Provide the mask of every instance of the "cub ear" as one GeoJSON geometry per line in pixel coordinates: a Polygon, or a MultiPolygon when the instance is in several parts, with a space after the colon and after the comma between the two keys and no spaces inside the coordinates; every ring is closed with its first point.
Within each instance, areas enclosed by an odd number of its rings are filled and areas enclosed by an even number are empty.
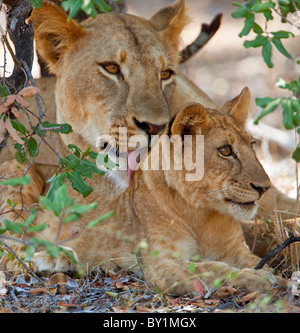
{"type": "Polygon", "coordinates": [[[241,128],[245,128],[248,115],[249,112],[251,108],[251,94],[249,88],[245,87],[238,96],[222,105],[220,108],[220,111],[234,119],[234,120],[241,128]]]}
{"type": "Polygon", "coordinates": [[[178,135],[182,136],[187,135],[193,135],[202,133],[208,127],[209,121],[206,110],[202,105],[198,104],[189,104],[176,115],[171,128],[171,135],[178,135]]]}
{"type": "Polygon", "coordinates": [[[66,20],[69,18],[63,9],[51,2],[44,1],[40,9],[34,9],[29,19],[33,21],[34,29],[34,34],[38,51],[49,67],[50,71],[55,73],[57,69],[57,64],[62,55],[68,50],[72,48],[74,42],[84,34],[83,28],[74,20],[66,20]]]}
{"type": "Polygon", "coordinates": [[[178,53],[180,39],[180,35],[185,26],[189,23],[190,20],[186,14],[187,8],[184,0],[178,0],[170,5],[162,9],[151,17],[150,21],[151,25],[157,30],[161,37],[167,49],[174,64],[177,64],[179,60],[179,51],[178,53]]]}

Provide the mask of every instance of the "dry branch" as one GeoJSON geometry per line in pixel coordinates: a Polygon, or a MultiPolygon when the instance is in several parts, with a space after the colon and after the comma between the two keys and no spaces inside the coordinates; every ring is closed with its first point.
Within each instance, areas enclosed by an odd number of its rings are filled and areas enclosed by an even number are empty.
{"type": "Polygon", "coordinates": [[[277,254],[292,243],[295,242],[300,242],[300,237],[295,236],[292,232],[289,232],[289,236],[290,236],[288,239],[278,246],[273,250],[266,254],[257,265],[254,269],[256,269],[257,270],[262,268],[267,262],[268,261],[277,254]]]}

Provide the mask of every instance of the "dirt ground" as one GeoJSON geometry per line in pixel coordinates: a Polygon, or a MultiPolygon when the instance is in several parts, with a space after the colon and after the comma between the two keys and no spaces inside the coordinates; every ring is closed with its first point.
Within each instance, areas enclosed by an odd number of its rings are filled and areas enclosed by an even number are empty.
{"type": "MultiPolygon", "coordinates": [[[[275,287],[271,292],[250,294],[246,291],[225,287],[215,288],[205,291],[195,288],[195,292],[185,297],[164,296],[148,289],[147,285],[133,274],[121,271],[104,273],[100,269],[96,269],[87,276],[78,278],[61,275],[39,280],[25,273],[21,275],[0,275],[0,312],[11,313],[70,312],[93,313],[97,312],[120,313],[163,313],[252,312],[300,312],[299,295],[291,290],[281,292],[275,287]]],[[[274,68],[270,70],[264,63],[258,49],[246,50],[243,46],[243,40],[237,36],[243,26],[243,21],[232,18],[230,14],[234,9],[229,0],[186,0],[190,7],[191,23],[185,30],[183,35],[182,46],[186,45],[196,37],[203,22],[210,22],[216,14],[223,13],[221,28],[204,49],[186,63],[181,66],[181,70],[210,96],[221,104],[237,95],[246,85],[250,88],[253,98],[269,96],[273,97],[282,96],[284,92],[274,85],[279,76],[286,80],[295,79],[300,73],[300,66],[274,52],[273,56],[274,68]]],[[[269,139],[259,136],[258,155],[273,182],[284,192],[294,198],[297,190],[296,164],[290,157],[292,148],[287,149],[269,139]]],[[[127,0],[128,12],[148,18],[165,5],[172,2],[168,0],[127,0]]],[[[282,130],[280,110],[261,121],[265,125],[282,130]]],[[[300,58],[300,50],[299,35],[284,45],[296,60],[300,58]]],[[[294,132],[285,131],[284,136],[294,147],[296,144],[294,132]]],[[[260,110],[253,104],[253,109],[249,123],[249,128],[253,127],[251,123],[260,110]]],[[[280,18],[273,23],[276,29],[280,26],[280,18]]],[[[38,69],[35,67],[35,77],[38,78],[38,69]]],[[[288,29],[284,25],[283,30],[288,29]]]]}

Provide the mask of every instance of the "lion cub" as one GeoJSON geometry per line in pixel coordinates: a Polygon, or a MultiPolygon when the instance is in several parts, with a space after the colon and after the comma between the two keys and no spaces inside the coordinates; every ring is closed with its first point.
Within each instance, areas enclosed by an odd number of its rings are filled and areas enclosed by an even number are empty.
{"type": "MultiPolygon", "coordinates": [[[[253,139],[244,130],[251,99],[249,89],[245,88],[239,96],[220,107],[222,112],[205,108],[198,104],[190,104],[178,113],[169,130],[171,138],[175,136],[191,136],[192,140],[187,145],[181,146],[183,170],[176,170],[174,166],[178,161],[178,153],[180,149],[170,146],[170,170],[137,171],[134,178],[135,184],[131,187],[132,225],[138,260],[142,268],[146,281],[152,286],[157,286],[162,290],[182,294],[193,290],[193,279],[199,279],[205,287],[210,287],[217,278],[237,287],[245,287],[251,290],[263,289],[276,282],[276,278],[266,270],[253,270],[260,259],[252,254],[245,242],[239,221],[252,219],[256,212],[256,201],[270,188],[270,180],[256,157],[253,147],[253,139]],[[196,160],[200,148],[196,143],[197,135],[202,135],[204,139],[203,168],[200,180],[186,181],[192,172],[185,167],[185,159],[189,156],[196,160]]],[[[156,153],[154,148],[144,163],[151,164],[151,159],[156,153]]],[[[165,153],[158,156],[165,162],[165,153]]],[[[165,139],[161,138],[162,148],[165,139]]]]}

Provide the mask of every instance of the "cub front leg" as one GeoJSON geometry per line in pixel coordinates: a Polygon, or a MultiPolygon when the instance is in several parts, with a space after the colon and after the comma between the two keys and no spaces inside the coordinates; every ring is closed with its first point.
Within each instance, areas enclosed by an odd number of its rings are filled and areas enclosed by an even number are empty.
{"type": "Polygon", "coordinates": [[[194,263],[191,268],[190,263],[164,258],[159,259],[153,259],[143,266],[144,277],[149,286],[154,287],[158,287],[162,292],[183,295],[194,291],[194,279],[199,280],[207,291],[212,286],[217,279],[229,286],[246,289],[250,292],[257,291],[263,292],[271,289],[273,285],[278,284],[282,286],[286,285],[284,280],[280,278],[276,278],[271,272],[264,270],[255,270],[251,268],[237,269],[223,262],[213,261],[194,263]]]}

